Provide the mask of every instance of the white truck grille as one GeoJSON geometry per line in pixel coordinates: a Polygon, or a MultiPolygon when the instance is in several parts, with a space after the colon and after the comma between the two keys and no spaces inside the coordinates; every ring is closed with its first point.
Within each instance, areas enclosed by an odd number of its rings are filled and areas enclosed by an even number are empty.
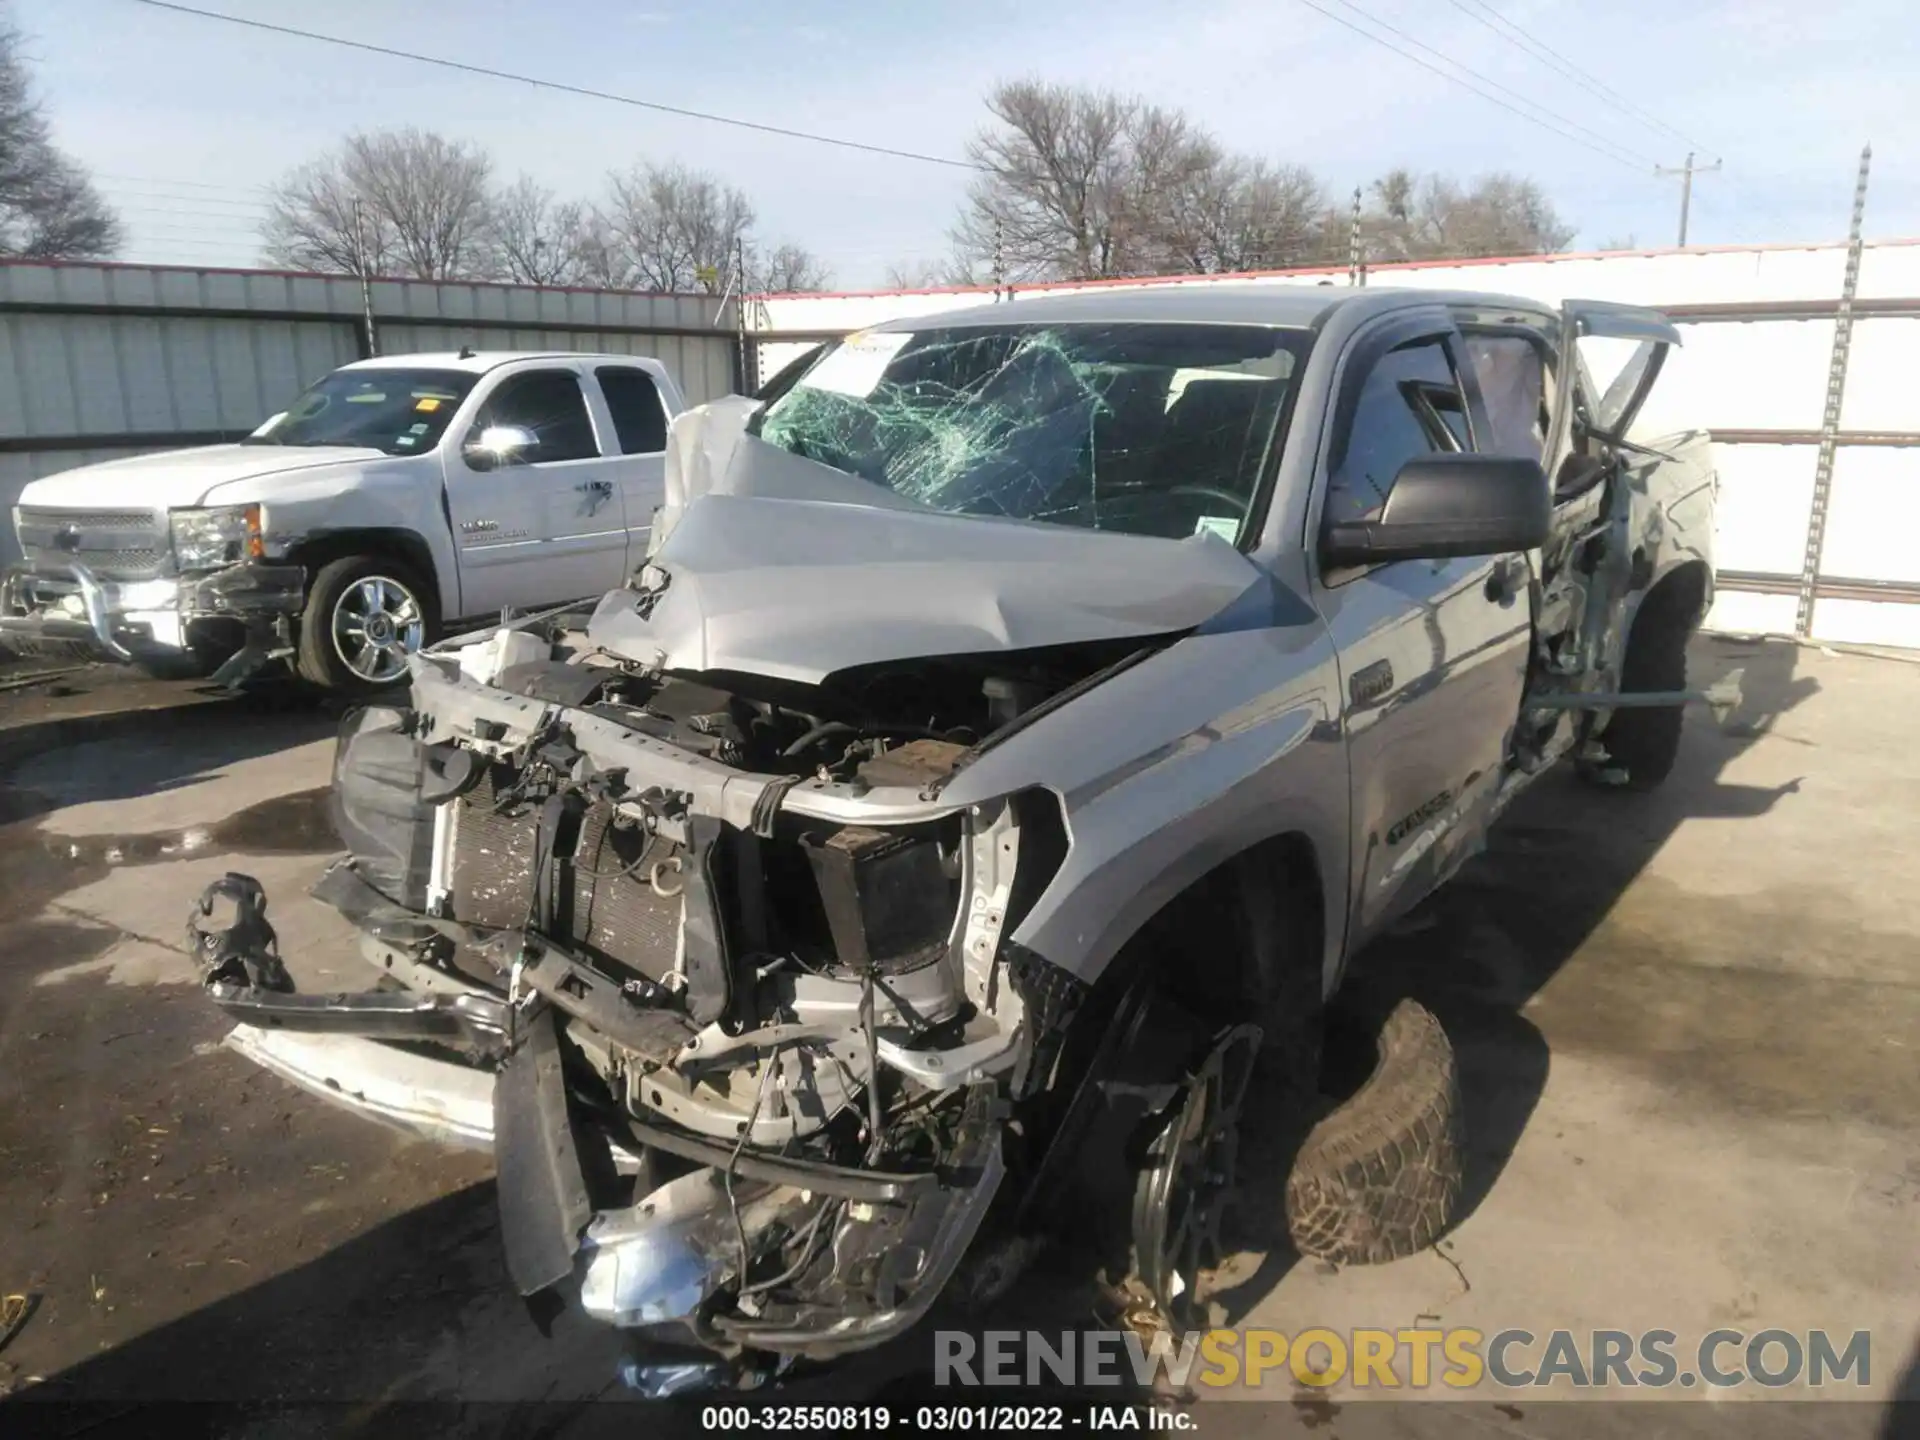
{"type": "Polygon", "coordinates": [[[27,565],[36,569],[77,562],[88,567],[98,578],[112,580],[148,579],[164,570],[170,552],[165,514],[156,510],[107,511],[22,507],[18,513],[19,540],[27,565]]]}

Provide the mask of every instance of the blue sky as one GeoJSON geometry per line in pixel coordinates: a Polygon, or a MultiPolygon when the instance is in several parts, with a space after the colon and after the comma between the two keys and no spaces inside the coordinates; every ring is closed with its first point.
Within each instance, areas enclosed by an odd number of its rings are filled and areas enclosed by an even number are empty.
{"type": "MultiPolygon", "coordinates": [[[[1343,191],[1395,164],[1465,175],[1503,169],[1537,177],[1579,234],[1575,249],[1632,234],[1644,245],[1672,241],[1679,182],[1652,176],[1652,164],[1678,165],[1693,140],[1725,167],[1696,181],[1691,240],[1697,244],[1834,239],[1844,234],[1860,144],[1876,146],[1867,228],[1874,237],[1920,233],[1920,91],[1912,0],[1486,0],[1666,129],[1655,128],[1590,94],[1466,17],[1452,0],[1353,0],[1360,9],[1633,154],[1625,164],[1528,123],[1339,26],[1299,0],[969,0],[829,0],[724,6],[675,0],[470,0],[433,6],[371,0],[195,0],[202,7],[681,105],[956,157],[985,116],[980,98],[996,79],[1024,75],[1122,88],[1186,110],[1235,148],[1310,166],[1343,191]]],[[[940,257],[966,179],[964,172],[816,146],[246,30],[117,0],[11,0],[62,145],[94,171],[132,229],[131,258],[211,264],[252,264],[259,189],[354,128],[419,125],[485,144],[504,179],[525,170],[560,192],[597,193],[608,170],[645,158],[686,161],[718,173],[753,196],[767,240],[796,239],[826,258],[841,286],[876,284],[889,264],[940,257]]],[[[1313,2],[1364,24],[1339,0],[1313,2]]]]}

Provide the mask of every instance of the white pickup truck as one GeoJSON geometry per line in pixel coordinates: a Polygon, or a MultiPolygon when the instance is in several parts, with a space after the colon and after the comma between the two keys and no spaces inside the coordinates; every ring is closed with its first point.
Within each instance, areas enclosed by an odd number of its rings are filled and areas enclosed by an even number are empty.
{"type": "Polygon", "coordinates": [[[23,562],[0,577],[0,639],[32,646],[54,642],[161,672],[208,674],[233,683],[274,660],[290,659],[305,680],[331,691],[375,690],[404,676],[404,657],[450,620],[560,603],[618,588],[642,558],[662,491],[667,425],[684,400],[658,360],[611,354],[461,352],[368,359],[331,372],[242,442],[136,457],[68,470],[27,485],[13,514],[23,562]]]}

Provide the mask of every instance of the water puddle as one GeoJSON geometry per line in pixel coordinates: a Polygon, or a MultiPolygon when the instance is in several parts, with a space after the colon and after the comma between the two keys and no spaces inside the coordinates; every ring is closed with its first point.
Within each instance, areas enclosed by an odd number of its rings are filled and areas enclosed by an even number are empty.
{"type": "Polygon", "coordinates": [[[258,855],[323,853],[340,848],[327,811],[328,788],[323,787],[261,801],[213,824],[192,826],[176,831],[153,834],[75,836],[51,835],[37,831],[18,837],[0,836],[0,854],[31,847],[80,869],[145,864],[209,854],[241,853],[258,855]]]}
{"type": "Polygon", "coordinates": [[[230,854],[263,855],[326,854],[341,848],[328,815],[327,786],[263,800],[215,823],[150,834],[70,836],[50,834],[29,823],[58,806],[32,791],[0,788],[0,905],[0,920],[29,920],[57,897],[96,881],[114,868],[230,854]]]}

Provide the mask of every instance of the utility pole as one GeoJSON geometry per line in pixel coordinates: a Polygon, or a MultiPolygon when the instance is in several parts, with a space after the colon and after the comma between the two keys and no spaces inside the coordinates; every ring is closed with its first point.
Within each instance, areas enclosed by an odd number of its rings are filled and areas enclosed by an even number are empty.
{"type": "Polygon", "coordinates": [[[360,279],[363,304],[363,320],[367,358],[376,357],[379,353],[370,282],[371,264],[365,236],[362,201],[357,196],[352,203],[356,268],[360,279]]]}
{"type": "Polygon", "coordinates": [[[1349,259],[1349,286],[1362,286],[1365,282],[1365,270],[1362,237],[1362,206],[1363,192],[1360,187],[1356,187],[1353,198],[1350,232],[1349,259]]]}
{"type": "Polygon", "coordinates": [[[1851,219],[1848,254],[1836,316],[1832,351],[1796,614],[1796,636],[1809,638],[1823,554],[1834,465],[1850,350],[1854,307],[1862,259],[1864,210],[1871,158],[1870,143],[1861,152],[1851,219]]]}
{"type": "Polygon", "coordinates": [[[1696,165],[1694,152],[1689,152],[1683,167],[1656,167],[1655,174],[1662,177],[1677,175],[1682,176],[1682,184],[1678,239],[1678,248],[1686,248],[1687,242],[1691,194],[1694,174],[1720,171],[1723,163],[1718,159],[1711,165],[1696,165]]]}

